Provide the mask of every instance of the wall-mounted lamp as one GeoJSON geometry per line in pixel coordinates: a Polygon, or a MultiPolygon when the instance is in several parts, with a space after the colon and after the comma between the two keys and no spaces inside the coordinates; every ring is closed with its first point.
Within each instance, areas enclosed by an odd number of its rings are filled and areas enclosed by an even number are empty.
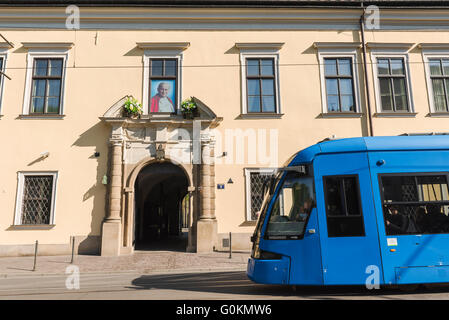
{"type": "Polygon", "coordinates": [[[103,185],[107,185],[108,181],[108,179],[107,175],[104,175],[102,179],[102,183],[103,185]]]}
{"type": "Polygon", "coordinates": [[[94,155],[94,157],[99,157],[100,156],[100,152],[95,152],[94,155]]]}
{"type": "Polygon", "coordinates": [[[40,155],[42,159],[47,158],[48,157],[50,153],[47,151],[44,152],[40,154],[40,155]]]}
{"type": "Polygon", "coordinates": [[[230,177],[229,180],[226,182],[229,184],[233,184],[233,181],[230,177]]]}

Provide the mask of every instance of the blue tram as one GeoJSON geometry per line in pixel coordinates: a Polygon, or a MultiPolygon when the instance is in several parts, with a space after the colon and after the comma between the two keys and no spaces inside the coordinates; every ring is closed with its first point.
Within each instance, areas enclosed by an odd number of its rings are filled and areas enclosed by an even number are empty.
{"type": "Polygon", "coordinates": [[[381,285],[392,285],[449,282],[449,136],[443,135],[422,136],[365,137],[325,141],[309,147],[295,154],[270,182],[252,240],[253,246],[247,269],[248,278],[258,283],[300,285],[365,285],[370,276],[381,285]]]}

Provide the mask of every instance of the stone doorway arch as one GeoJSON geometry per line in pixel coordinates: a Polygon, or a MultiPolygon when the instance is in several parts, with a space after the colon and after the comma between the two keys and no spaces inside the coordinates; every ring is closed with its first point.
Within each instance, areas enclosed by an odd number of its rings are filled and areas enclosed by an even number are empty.
{"type": "Polygon", "coordinates": [[[198,99],[194,98],[198,106],[199,116],[192,120],[184,119],[180,114],[172,115],[144,115],[138,119],[126,118],[121,115],[124,104],[129,97],[127,95],[111,107],[100,119],[111,126],[108,181],[108,206],[102,228],[101,256],[113,256],[132,253],[134,249],[133,242],[135,183],[138,176],[143,168],[153,163],[162,162],[171,162],[181,168],[189,179],[188,191],[191,195],[191,224],[189,228],[188,251],[199,252],[212,252],[217,240],[217,220],[215,216],[215,172],[214,151],[215,141],[212,131],[222,120],[198,99]]]}

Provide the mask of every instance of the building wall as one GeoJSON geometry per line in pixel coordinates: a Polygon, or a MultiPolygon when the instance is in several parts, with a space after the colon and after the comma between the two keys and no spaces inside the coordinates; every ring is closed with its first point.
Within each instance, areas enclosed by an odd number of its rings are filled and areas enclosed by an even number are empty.
{"type": "MultiPolygon", "coordinates": [[[[355,25],[338,29],[327,29],[300,28],[300,22],[296,31],[289,27],[270,30],[229,29],[223,26],[206,30],[126,30],[118,28],[68,30],[8,28],[0,31],[15,47],[8,50],[6,74],[13,80],[4,79],[0,126],[2,153],[0,160],[0,245],[30,245],[36,240],[43,244],[67,244],[71,236],[99,236],[106,205],[106,186],[102,184],[102,177],[107,174],[109,127],[99,119],[109,107],[126,95],[131,95],[143,101],[143,51],[135,45],[139,42],[189,42],[190,46],[183,52],[182,87],[182,99],[195,95],[224,120],[217,129],[224,139],[228,130],[248,130],[252,132],[275,130],[278,136],[277,157],[279,165],[299,150],[333,135],[338,138],[368,135],[361,52],[358,48],[358,76],[362,116],[352,117],[323,117],[319,65],[315,42],[360,42],[360,35],[355,25]],[[24,97],[28,50],[22,46],[21,42],[74,42],[68,56],[64,95],[64,118],[54,119],[21,117],[24,97]],[[240,53],[235,43],[285,43],[279,51],[279,73],[281,116],[265,118],[242,118],[240,53]],[[56,195],[55,226],[41,230],[13,227],[18,183],[18,174],[22,171],[58,171],[58,179],[56,195]],[[48,151],[50,156],[39,161],[40,153],[48,151]],[[94,157],[96,151],[100,156],[94,157]]],[[[374,135],[397,135],[406,132],[447,132],[448,118],[429,116],[429,101],[422,52],[416,45],[423,43],[440,43],[449,36],[449,30],[434,31],[410,30],[394,30],[366,31],[366,42],[387,43],[414,43],[409,53],[409,67],[414,106],[416,115],[391,117],[373,116],[374,135]]],[[[244,163],[231,162],[232,152],[224,145],[216,151],[226,151],[228,156],[216,159],[215,182],[225,184],[225,188],[215,192],[215,210],[220,240],[230,232],[248,235],[253,232],[254,222],[246,222],[245,168],[263,168],[270,165],[263,162],[249,163],[247,154],[244,163]],[[231,177],[233,184],[226,183],[231,177]]],[[[370,51],[368,51],[368,67],[370,98],[374,115],[376,107],[370,51]]]]}

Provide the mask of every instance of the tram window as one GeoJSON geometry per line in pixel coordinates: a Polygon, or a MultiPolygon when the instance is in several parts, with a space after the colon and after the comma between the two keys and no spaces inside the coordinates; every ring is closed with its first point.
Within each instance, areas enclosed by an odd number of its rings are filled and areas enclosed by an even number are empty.
{"type": "Polygon", "coordinates": [[[293,172],[288,172],[281,188],[278,193],[270,215],[266,232],[267,239],[298,239],[302,238],[308,218],[312,208],[315,204],[313,181],[313,177],[301,176],[293,172]]]}
{"type": "Polygon", "coordinates": [[[328,234],[329,237],[351,236],[365,236],[363,218],[361,207],[359,187],[357,176],[328,176],[324,178],[324,184],[326,207],[328,234]]]}
{"type": "Polygon", "coordinates": [[[387,235],[422,234],[428,234],[449,233],[449,201],[448,182],[446,174],[418,174],[387,175],[382,175],[380,180],[382,193],[385,228],[387,235]]]}

